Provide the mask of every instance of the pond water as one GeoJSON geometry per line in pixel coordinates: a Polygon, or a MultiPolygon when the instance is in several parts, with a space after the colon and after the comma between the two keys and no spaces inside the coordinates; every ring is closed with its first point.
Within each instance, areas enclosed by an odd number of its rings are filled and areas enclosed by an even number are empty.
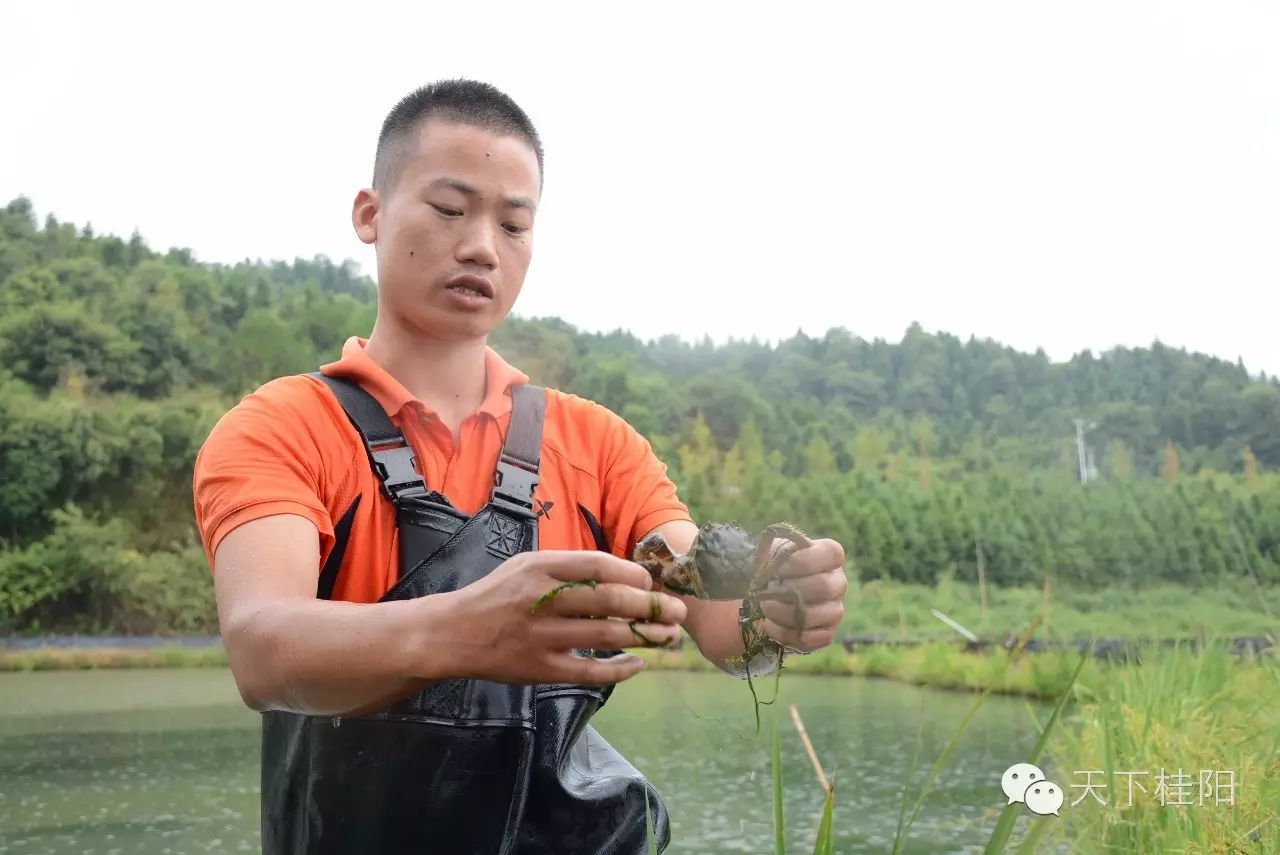
{"type": "MultiPolygon", "coordinates": [[[[0,673],[0,853],[130,853],[249,852],[258,851],[259,718],[241,705],[229,672],[223,669],[0,673]]],[[[762,708],[762,731],[756,735],[752,701],[745,684],[719,674],[652,672],[624,683],[594,721],[599,731],[652,779],[672,811],[672,853],[772,853],[770,751],[773,716],[780,715],[788,837],[796,851],[810,852],[822,801],[821,790],[784,704],[796,703],[821,762],[837,776],[837,852],[889,852],[913,755],[920,746],[916,782],[922,781],[977,697],[846,677],[784,676],[779,704],[762,708]]],[[[1023,761],[1035,742],[1034,717],[1045,718],[1046,709],[1019,699],[991,697],[984,703],[922,808],[903,851],[913,853],[961,853],[981,851],[1004,801],[998,779],[1008,764],[1023,761]]]]}

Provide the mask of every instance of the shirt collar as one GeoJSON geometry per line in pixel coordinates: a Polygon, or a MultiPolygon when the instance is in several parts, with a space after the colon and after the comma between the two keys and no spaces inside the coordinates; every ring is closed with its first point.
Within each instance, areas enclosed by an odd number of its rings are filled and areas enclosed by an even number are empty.
{"type": "MultiPolygon", "coordinates": [[[[340,360],[322,366],[321,371],[328,376],[342,377],[356,381],[373,396],[390,416],[397,416],[406,405],[416,402],[426,412],[434,415],[434,411],[419,401],[392,375],[366,352],[367,339],[353,336],[345,342],[340,360]]],[[[485,397],[476,411],[488,414],[496,419],[511,411],[510,386],[529,382],[528,376],[508,363],[493,349],[487,346],[484,353],[486,385],[485,397]]]]}

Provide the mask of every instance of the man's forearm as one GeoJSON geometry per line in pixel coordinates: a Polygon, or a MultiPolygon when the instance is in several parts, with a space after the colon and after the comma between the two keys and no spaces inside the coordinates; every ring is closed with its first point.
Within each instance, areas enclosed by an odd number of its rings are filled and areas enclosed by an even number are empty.
{"type": "Polygon", "coordinates": [[[740,626],[738,622],[741,600],[723,601],[710,601],[684,598],[690,614],[684,625],[703,656],[718,667],[727,670],[724,660],[742,656],[744,648],[740,626]]]}
{"type": "Polygon", "coordinates": [[[414,600],[369,604],[307,599],[290,599],[268,603],[224,626],[224,644],[244,702],[256,710],[279,709],[314,715],[358,714],[378,709],[456,671],[457,652],[449,642],[448,594],[414,600]]]}

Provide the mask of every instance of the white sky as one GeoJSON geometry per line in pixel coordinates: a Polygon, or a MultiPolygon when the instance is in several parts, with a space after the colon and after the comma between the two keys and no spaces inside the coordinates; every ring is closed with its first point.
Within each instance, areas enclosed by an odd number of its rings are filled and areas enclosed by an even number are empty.
{"type": "Polygon", "coordinates": [[[201,260],[354,258],[372,275],[374,254],[351,233],[350,200],[369,179],[377,130],[391,104],[421,82],[457,75],[485,79],[506,90],[528,111],[545,139],[547,176],[532,266],[517,313],[560,316],[584,329],[628,328],[637,334],[773,338],[843,326],[862,336],[898,340],[910,322],[1066,358],[1080,349],[1163,342],[1245,361],[1252,372],[1280,369],[1280,4],[1220,2],[923,3],[894,1],[836,5],[447,3],[347,4],[155,4],[16,2],[0,5],[0,203],[24,193],[45,213],[125,236],[137,228],[154,247],[190,246],[201,260]]]}

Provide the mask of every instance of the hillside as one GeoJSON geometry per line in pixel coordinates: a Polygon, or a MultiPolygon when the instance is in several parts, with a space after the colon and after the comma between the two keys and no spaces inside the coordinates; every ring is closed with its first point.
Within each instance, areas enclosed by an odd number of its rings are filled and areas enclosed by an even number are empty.
{"type": "MultiPolygon", "coordinates": [[[[700,518],[737,518],[752,526],[783,517],[844,542],[858,576],[930,583],[943,574],[974,579],[980,557],[989,584],[1037,584],[1047,577],[1078,584],[1176,582],[1205,585],[1250,572],[1267,584],[1280,577],[1280,383],[1225,361],[1161,346],[1081,354],[1063,364],[998,345],[909,329],[900,342],[866,341],[838,327],[819,339],[799,335],[772,346],[751,342],[689,344],[672,337],[646,343],[622,332],[589,335],[555,319],[512,319],[493,336],[493,346],[537,381],[594,399],[617,411],[650,438],[700,518]],[[1099,477],[1079,484],[1074,421],[1096,422],[1088,437],[1099,477]]],[[[153,252],[137,234],[127,241],[53,219],[37,224],[28,201],[18,198],[0,214],[0,629],[93,628],[140,631],[209,628],[208,578],[192,529],[189,475],[196,451],[218,416],[259,383],[332,360],[348,335],[368,333],[375,313],[373,283],[327,260],[219,265],[198,263],[188,251],[153,252]]]]}

